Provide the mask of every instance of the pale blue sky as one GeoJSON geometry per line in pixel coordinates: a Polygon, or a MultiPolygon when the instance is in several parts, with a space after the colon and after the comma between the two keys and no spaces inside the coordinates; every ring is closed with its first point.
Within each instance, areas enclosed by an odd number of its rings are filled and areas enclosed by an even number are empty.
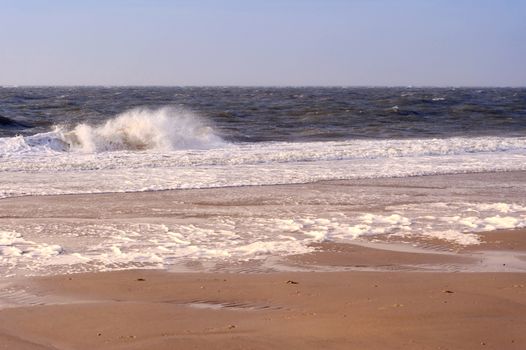
{"type": "Polygon", "coordinates": [[[334,85],[499,86],[526,86],[526,0],[243,0],[84,0],[0,0],[0,85],[334,85]]]}

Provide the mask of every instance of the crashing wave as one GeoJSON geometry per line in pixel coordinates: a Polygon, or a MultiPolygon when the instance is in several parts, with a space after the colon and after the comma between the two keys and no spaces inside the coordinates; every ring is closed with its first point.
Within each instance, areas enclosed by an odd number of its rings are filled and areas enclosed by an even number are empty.
{"type": "Polygon", "coordinates": [[[128,150],[133,151],[152,150],[204,149],[226,144],[204,120],[190,112],[168,107],[157,109],[133,109],[108,120],[104,124],[93,126],[85,123],[79,124],[69,130],[61,126],[55,127],[54,131],[24,137],[20,136],[0,139],[0,147],[4,152],[51,151],[59,152],[72,151],[81,151],[87,153],[128,150]]]}

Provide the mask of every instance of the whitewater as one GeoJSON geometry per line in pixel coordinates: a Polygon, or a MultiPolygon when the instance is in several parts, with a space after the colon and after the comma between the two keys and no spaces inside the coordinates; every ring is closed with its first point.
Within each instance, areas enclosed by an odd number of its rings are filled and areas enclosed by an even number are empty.
{"type": "Polygon", "coordinates": [[[526,137],[468,137],[330,141],[235,143],[223,140],[210,123],[194,113],[182,109],[162,108],[158,109],[134,109],[123,113],[99,125],[79,124],[69,129],[58,125],[51,131],[34,135],[0,138],[0,197],[39,195],[137,191],[302,183],[326,180],[416,176],[446,174],[526,170],[526,137]]]}

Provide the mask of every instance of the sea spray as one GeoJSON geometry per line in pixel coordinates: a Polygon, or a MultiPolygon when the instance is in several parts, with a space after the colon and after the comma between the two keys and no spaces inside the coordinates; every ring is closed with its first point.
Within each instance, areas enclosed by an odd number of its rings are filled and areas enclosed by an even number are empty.
{"type": "Polygon", "coordinates": [[[157,109],[134,109],[123,113],[99,126],[91,126],[87,124],[79,124],[71,131],[65,134],[66,139],[72,147],[87,152],[115,151],[120,150],[161,150],[165,151],[183,149],[204,149],[224,144],[224,142],[204,120],[192,112],[168,107],[157,109]]]}
{"type": "Polygon", "coordinates": [[[85,153],[93,153],[113,151],[140,151],[149,150],[166,151],[188,149],[206,149],[227,144],[214,130],[209,122],[190,111],[168,107],[158,109],[138,108],[127,111],[99,125],[92,125],[85,123],[78,124],[71,129],[64,126],[55,126],[52,131],[24,137],[20,136],[5,138],[0,138],[0,154],[6,155],[17,153],[46,153],[75,151],[85,153]]]}

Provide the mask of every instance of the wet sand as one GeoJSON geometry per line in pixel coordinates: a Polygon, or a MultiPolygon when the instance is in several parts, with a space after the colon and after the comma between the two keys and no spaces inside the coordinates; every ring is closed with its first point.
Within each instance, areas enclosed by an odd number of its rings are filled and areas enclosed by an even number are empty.
{"type": "MultiPolygon", "coordinates": [[[[288,262],[293,269],[333,270],[349,268],[353,271],[335,272],[212,273],[173,273],[157,270],[135,270],[27,278],[12,281],[9,286],[16,296],[11,302],[19,302],[19,306],[0,310],[0,348],[11,349],[305,349],[524,349],[526,343],[526,273],[477,273],[431,272],[429,266],[441,266],[443,272],[451,265],[477,266],[480,262],[468,254],[432,253],[379,249],[349,244],[325,243],[318,245],[317,252],[289,257],[288,262]]],[[[499,244],[516,247],[525,243],[525,230],[515,230],[499,237],[499,244]]],[[[469,253],[481,253],[480,248],[469,253]]]]}
{"type": "MultiPolygon", "coordinates": [[[[327,242],[313,244],[314,252],[261,261],[216,264],[213,268],[190,262],[185,266],[188,273],[153,270],[135,270],[35,277],[20,277],[0,281],[0,303],[10,307],[0,309],[0,349],[349,349],[526,349],[526,272],[526,229],[480,233],[482,244],[466,247],[439,240],[418,240],[401,242],[376,238],[354,244],[327,242]]],[[[523,198],[525,173],[461,175],[405,179],[385,179],[282,186],[136,193],[11,198],[0,201],[0,224],[23,225],[27,223],[139,222],[197,222],[226,214],[241,222],[248,216],[272,217],[284,212],[327,214],[365,210],[378,213],[389,206],[407,203],[425,204],[435,201],[513,202],[523,198]]]]}
{"type": "Polygon", "coordinates": [[[27,293],[63,296],[67,302],[62,305],[46,305],[0,310],[0,346],[8,349],[281,349],[524,349],[526,340],[526,275],[511,273],[457,273],[371,272],[236,274],[187,274],[139,270],[41,278],[23,282],[27,293]]]}
{"type": "MultiPolygon", "coordinates": [[[[185,227],[197,236],[207,230],[225,230],[233,236],[239,235],[245,244],[258,243],[259,237],[269,236],[266,241],[276,247],[273,237],[284,234],[300,241],[310,237],[304,231],[320,230],[322,236],[338,230],[342,232],[364,222],[353,219],[364,214],[386,216],[405,212],[408,205],[414,211],[423,210],[412,214],[416,217],[426,215],[426,207],[435,203],[522,203],[526,197],[526,172],[509,172],[378,179],[332,181],[307,184],[245,187],[132,193],[114,193],[8,198],[0,200],[0,227],[5,230],[19,232],[26,241],[61,246],[65,252],[85,253],[85,247],[97,247],[105,237],[118,235],[116,231],[138,230],[149,225],[156,226],[159,234],[153,238],[162,241],[166,236],[160,227],[185,227]],[[295,233],[281,229],[275,220],[289,220],[294,226],[309,218],[329,220],[329,225],[321,228],[303,228],[295,233]]],[[[427,249],[429,264],[440,263],[437,252],[473,251],[457,243],[436,239],[431,236],[401,236],[381,235],[374,237],[367,233],[360,238],[366,241],[379,240],[388,243],[408,243],[427,249]]],[[[225,264],[196,261],[189,262],[182,259],[172,259],[169,263],[176,272],[199,272],[224,271],[225,264]]],[[[372,252],[357,258],[364,261],[349,262],[345,265],[388,266],[394,262],[400,265],[415,265],[410,261],[402,262],[394,253],[378,254],[372,252]]],[[[127,247],[128,237],[107,243],[96,252],[91,251],[89,256],[104,260],[106,255],[115,245],[131,255],[145,252],[135,247],[127,247]]],[[[482,245],[497,250],[512,251],[523,243],[514,243],[511,235],[505,244],[499,241],[507,232],[488,234],[482,245]]],[[[242,272],[257,272],[281,269],[280,261],[269,259],[243,265],[242,272]]],[[[84,265],[73,271],[68,271],[68,266],[57,268],[56,273],[96,271],[104,267],[105,261],[97,266],[84,265]]],[[[219,237],[213,235],[201,242],[191,243],[206,254],[206,249],[214,250],[217,245],[206,245],[219,237]]],[[[225,248],[220,253],[229,254],[242,245],[231,245],[227,238],[221,242],[225,248]]],[[[124,268],[154,267],[155,263],[134,264],[132,257],[124,268]]],[[[401,230],[394,225],[386,224],[385,230],[401,230]]],[[[6,274],[20,274],[17,270],[10,269],[6,274]]],[[[356,260],[357,254],[351,254],[350,259],[356,260]]],[[[446,215],[455,215],[454,208],[446,215]]],[[[448,230],[447,224],[438,230],[448,230]]],[[[366,230],[377,224],[369,223],[366,230]]],[[[157,248],[153,242],[148,248],[157,248]]],[[[490,215],[506,215],[501,213],[494,213],[490,215]]],[[[137,231],[138,237],[144,233],[137,231]]]]}

